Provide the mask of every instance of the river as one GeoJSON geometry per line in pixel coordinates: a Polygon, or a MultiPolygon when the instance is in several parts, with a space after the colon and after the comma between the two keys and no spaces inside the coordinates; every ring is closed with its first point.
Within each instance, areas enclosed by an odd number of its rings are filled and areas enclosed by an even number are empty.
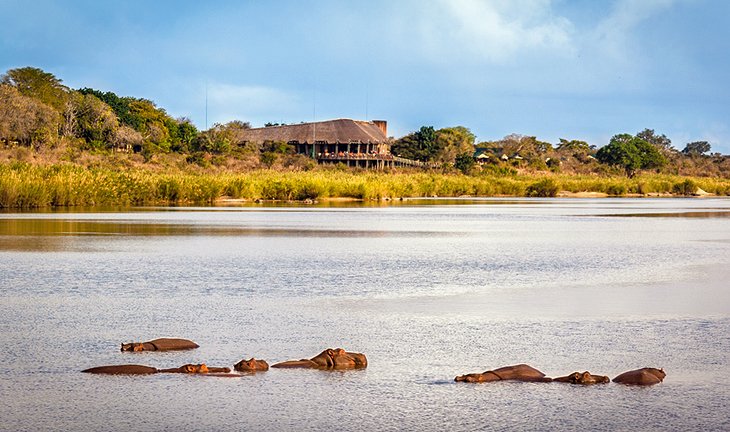
{"type": "Polygon", "coordinates": [[[383,205],[294,205],[205,208],[144,208],[54,212],[0,213],[0,403],[0,430],[405,430],[730,430],[730,199],[545,199],[411,200],[383,205]],[[367,354],[369,367],[355,371],[273,370],[232,379],[189,375],[109,376],[81,374],[80,370],[99,365],[134,363],[166,368],[193,362],[226,367],[251,356],[272,362],[311,357],[330,346],[367,354]],[[557,383],[454,383],[454,376],[524,362],[553,377],[585,370],[612,377],[624,371],[648,366],[665,368],[664,383],[642,389],[615,384],[583,387],[557,383]],[[120,353],[119,343],[166,337],[188,337],[202,346],[197,350],[161,353],[120,353]]]}

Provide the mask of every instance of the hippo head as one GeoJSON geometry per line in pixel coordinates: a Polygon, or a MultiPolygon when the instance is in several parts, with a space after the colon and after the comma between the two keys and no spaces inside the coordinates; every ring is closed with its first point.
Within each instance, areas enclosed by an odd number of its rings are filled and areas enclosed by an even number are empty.
{"type": "Polygon", "coordinates": [[[666,374],[662,368],[656,369],[658,368],[646,368],[645,370],[651,374],[655,376],[661,381],[666,377],[666,374]]]}
{"type": "Polygon", "coordinates": [[[263,360],[259,360],[252,358],[248,360],[243,359],[239,362],[234,365],[234,369],[241,372],[248,372],[263,371],[268,370],[269,367],[267,362],[263,360]]]}
{"type": "Polygon", "coordinates": [[[207,364],[196,364],[198,365],[191,364],[187,364],[180,367],[181,372],[194,374],[195,373],[208,373],[209,371],[206,365],[207,364]]]}
{"type": "Polygon", "coordinates": [[[136,352],[143,351],[144,349],[144,344],[142,343],[122,343],[121,346],[121,351],[127,351],[136,352]]]}
{"type": "Polygon", "coordinates": [[[318,366],[323,368],[346,369],[365,367],[367,363],[364,355],[357,353],[350,353],[341,348],[334,349],[328,349],[311,359],[318,366]]]}
{"type": "Polygon", "coordinates": [[[605,383],[609,382],[609,378],[605,376],[593,375],[590,372],[586,371],[581,373],[579,372],[575,372],[566,377],[568,382],[575,384],[590,384],[605,383]]]}

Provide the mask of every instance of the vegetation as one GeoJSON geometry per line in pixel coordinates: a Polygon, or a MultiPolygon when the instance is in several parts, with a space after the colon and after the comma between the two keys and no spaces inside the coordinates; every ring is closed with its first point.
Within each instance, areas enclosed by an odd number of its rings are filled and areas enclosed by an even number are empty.
{"type": "Polygon", "coordinates": [[[601,162],[610,165],[618,166],[624,169],[628,177],[633,177],[639,169],[643,169],[660,168],[666,164],[666,160],[655,146],[637,136],[632,136],[629,134],[621,134],[613,136],[609,144],[601,148],[596,154],[597,159],[601,162]]]}
{"type": "Polygon", "coordinates": [[[730,195],[730,157],[710,153],[708,141],[690,141],[680,153],[666,136],[646,128],[635,135],[617,134],[602,149],[578,139],[561,139],[555,145],[527,135],[513,134],[497,140],[477,143],[474,134],[463,125],[438,129],[428,125],[391,143],[392,154],[429,163],[427,169],[401,168],[375,172],[341,166],[317,166],[315,161],[297,153],[286,142],[267,142],[256,146],[243,141],[242,134],[251,125],[238,119],[200,132],[187,118],[173,118],[150,100],[88,88],[72,90],[53,74],[31,67],[8,70],[0,79],[0,207],[21,207],[210,203],[225,197],[249,200],[297,200],[331,198],[371,199],[442,196],[517,196],[550,197],[568,193],[592,192],[616,196],[659,194],[696,195],[700,189],[717,195],[730,195]]]}
{"type": "Polygon", "coordinates": [[[720,195],[730,195],[730,179],[689,178],[661,175],[638,175],[633,178],[544,174],[516,175],[509,176],[485,174],[469,176],[427,172],[392,173],[368,171],[361,172],[320,168],[308,171],[283,172],[272,170],[256,170],[245,173],[215,173],[157,172],[140,169],[87,168],[73,164],[64,164],[44,166],[18,162],[0,164],[0,208],[30,208],[60,206],[98,206],[211,204],[222,198],[250,200],[310,200],[330,198],[347,198],[369,200],[408,197],[459,196],[513,196],[554,197],[561,191],[576,192],[595,192],[615,195],[634,194],[667,194],[694,195],[698,188],[720,195]]]}

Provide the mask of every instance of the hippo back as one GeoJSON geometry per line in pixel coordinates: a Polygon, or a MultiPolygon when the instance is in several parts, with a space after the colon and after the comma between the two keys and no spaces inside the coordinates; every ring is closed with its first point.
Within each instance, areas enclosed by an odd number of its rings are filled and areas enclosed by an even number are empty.
{"type": "Polygon", "coordinates": [[[551,380],[545,377],[545,374],[530,366],[525,364],[518,364],[520,365],[509,366],[496,369],[492,371],[488,371],[484,373],[490,372],[496,374],[503,380],[537,381],[551,380]]]}
{"type": "Polygon", "coordinates": [[[654,385],[662,382],[666,374],[663,369],[651,368],[644,368],[640,369],[624,372],[613,379],[613,382],[630,385],[654,385]]]}
{"type": "Polygon", "coordinates": [[[141,365],[133,365],[117,365],[103,366],[91,368],[81,371],[84,373],[118,375],[142,375],[153,374],[158,372],[157,368],[141,365]]]}
{"type": "Polygon", "coordinates": [[[187,339],[171,338],[160,338],[147,342],[154,346],[156,350],[161,351],[194,349],[200,347],[195,343],[187,339]]]}

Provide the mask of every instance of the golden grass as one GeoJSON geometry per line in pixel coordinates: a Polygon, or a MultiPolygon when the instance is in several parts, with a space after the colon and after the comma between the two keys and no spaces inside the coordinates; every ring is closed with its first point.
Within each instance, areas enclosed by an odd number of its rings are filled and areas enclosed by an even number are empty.
{"type": "Polygon", "coordinates": [[[490,174],[470,176],[421,172],[386,173],[382,172],[316,169],[311,171],[284,172],[269,170],[260,170],[243,173],[220,172],[214,173],[154,172],[139,168],[87,168],[73,164],[36,165],[24,162],[0,162],[0,208],[24,208],[92,206],[167,205],[191,204],[210,205],[222,197],[250,200],[301,200],[323,198],[350,198],[368,200],[405,197],[508,196],[554,196],[557,191],[580,192],[596,192],[619,196],[629,194],[660,194],[683,193],[695,186],[716,195],[730,195],[730,179],[689,177],[649,174],[633,178],[588,176],[545,173],[496,175],[490,174]]]}

